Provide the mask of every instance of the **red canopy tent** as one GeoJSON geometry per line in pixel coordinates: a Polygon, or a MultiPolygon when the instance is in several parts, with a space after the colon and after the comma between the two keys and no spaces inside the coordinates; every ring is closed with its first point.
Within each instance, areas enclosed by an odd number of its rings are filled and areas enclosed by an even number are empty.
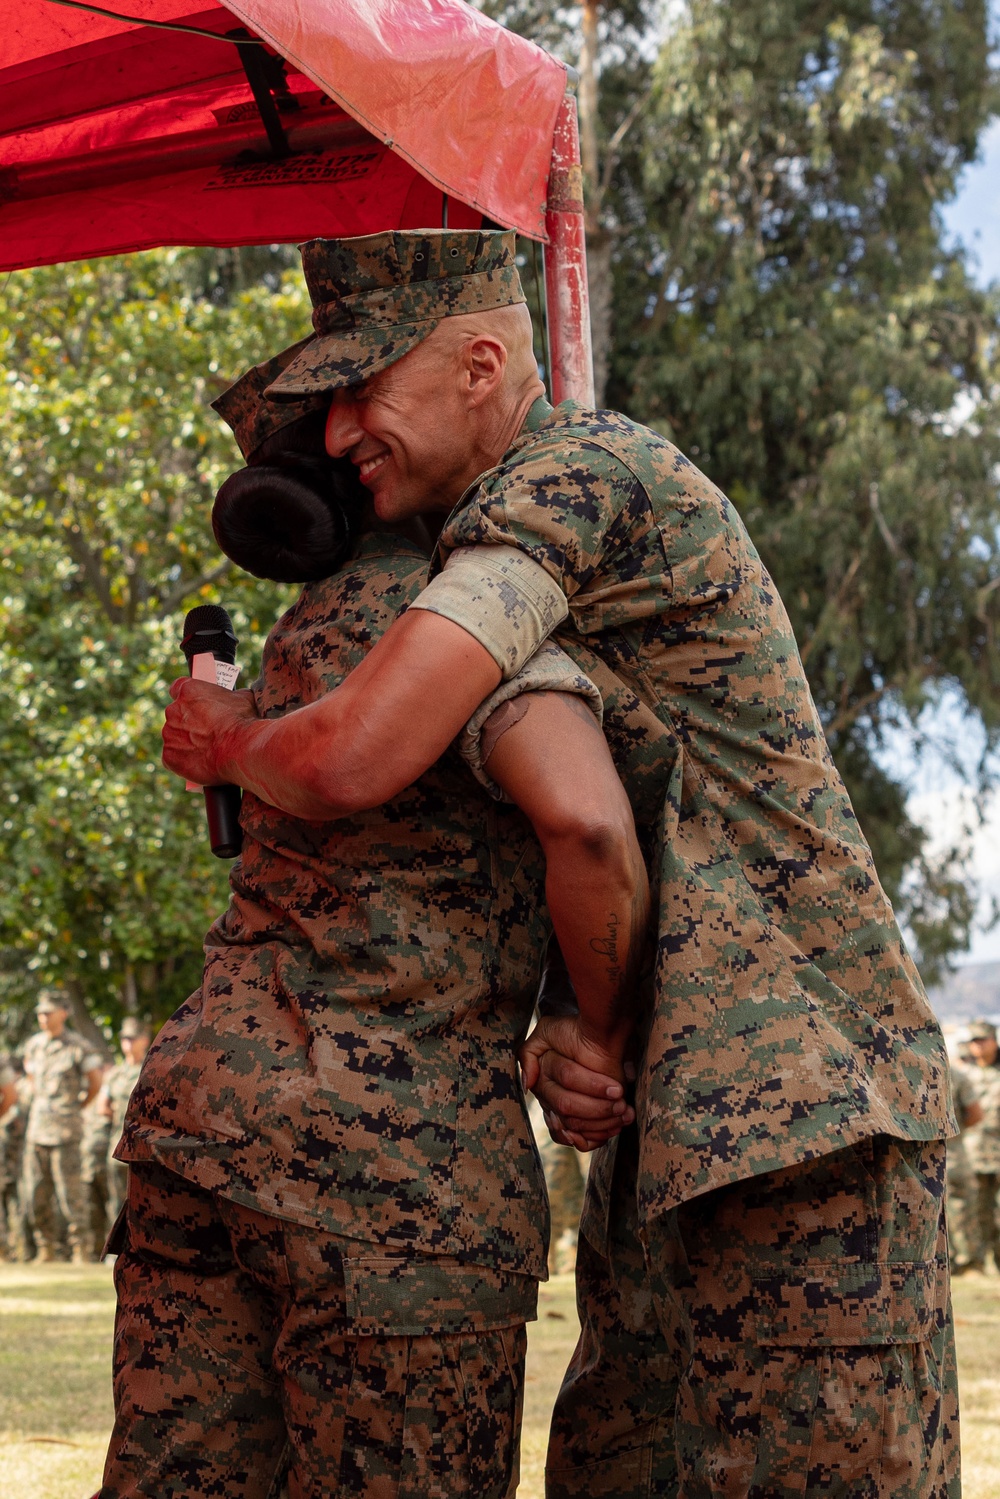
{"type": "Polygon", "coordinates": [[[562,63],[458,0],[109,0],[102,7],[73,0],[23,0],[4,20],[0,46],[0,271],[169,244],[226,246],[362,234],[390,228],[478,227],[485,219],[545,243],[552,396],[593,400],[576,113],[562,63]]]}

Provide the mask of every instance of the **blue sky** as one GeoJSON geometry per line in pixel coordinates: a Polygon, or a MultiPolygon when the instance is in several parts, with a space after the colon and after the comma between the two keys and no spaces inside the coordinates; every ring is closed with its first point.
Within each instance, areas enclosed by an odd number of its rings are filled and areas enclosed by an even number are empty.
{"type": "MultiPolygon", "coordinates": [[[[911,814],[930,830],[934,844],[945,846],[953,839],[957,826],[975,824],[981,811],[986,819],[972,833],[974,866],[986,900],[1000,898],[1000,797],[995,795],[984,809],[974,806],[959,777],[947,762],[947,754],[931,752],[916,764],[903,737],[888,751],[896,762],[910,760],[911,814]]],[[[956,199],[943,212],[948,233],[965,245],[970,255],[971,268],[982,283],[1000,279],[1000,119],[983,133],[979,160],[965,170],[956,199]]],[[[982,740],[964,723],[954,703],[946,700],[925,720],[961,759],[974,763],[982,740]]],[[[979,932],[963,962],[1000,961],[1000,926],[990,932],[979,932]]]]}
{"type": "Polygon", "coordinates": [[[980,160],[966,169],[963,175],[958,196],[943,212],[948,231],[965,245],[973,257],[978,278],[984,282],[1000,278],[1000,119],[985,131],[981,143],[980,160]]]}

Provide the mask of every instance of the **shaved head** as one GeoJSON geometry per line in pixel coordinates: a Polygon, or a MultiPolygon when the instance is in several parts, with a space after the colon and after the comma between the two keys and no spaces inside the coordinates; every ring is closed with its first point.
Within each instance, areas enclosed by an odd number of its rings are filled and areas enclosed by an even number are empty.
{"type": "Polygon", "coordinates": [[[442,343],[457,352],[470,341],[482,337],[498,340],[506,350],[507,362],[504,377],[504,385],[538,375],[533,348],[533,335],[531,318],[526,305],[523,303],[487,311],[460,315],[444,319],[429,337],[435,339],[442,335],[442,343]]]}

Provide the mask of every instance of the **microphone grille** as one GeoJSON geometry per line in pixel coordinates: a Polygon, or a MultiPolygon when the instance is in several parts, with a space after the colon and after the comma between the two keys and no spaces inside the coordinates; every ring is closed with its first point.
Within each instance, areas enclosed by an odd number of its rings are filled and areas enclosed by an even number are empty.
{"type": "Polygon", "coordinates": [[[195,655],[209,653],[221,660],[234,663],[239,642],[236,636],[231,618],[224,607],[217,605],[200,605],[188,612],[184,622],[182,644],[182,649],[189,665],[195,655]]]}

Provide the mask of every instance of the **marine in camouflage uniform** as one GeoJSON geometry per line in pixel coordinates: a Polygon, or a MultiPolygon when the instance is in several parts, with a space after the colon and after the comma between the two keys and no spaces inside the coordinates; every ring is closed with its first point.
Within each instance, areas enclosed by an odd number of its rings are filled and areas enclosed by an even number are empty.
{"type": "Polygon", "coordinates": [[[108,1215],[112,1223],[118,1215],[126,1198],[129,1167],[116,1159],[114,1153],[123,1131],[129,1099],[137,1083],[150,1039],[149,1029],[139,1020],[129,1017],[122,1022],[120,1040],[125,1058],[113,1067],[105,1079],[98,1102],[107,1126],[104,1151],[108,1197],[108,1215]]]}
{"type": "Polygon", "coordinates": [[[967,1066],[952,1061],[952,1086],[956,1114],[962,1133],[947,1142],[946,1198],[951,1271],[953,1275],[972,1269],[981,1269],[984,1261],[978,1215],[978,1193],[976,1176],[969,1157],[964,1133],[982,1118],[974,1080],[967,1066]]]}
{"type": "MultiPolygon", "coordinates": [[[[928,1499],[958,1492],[958,1424],[944,1220],[944,1138],[954,1132],[944,1045],[824,737],[785,610],[733,506],[669,441],[617,414],[537,400],[513,445],[466,495],[442,531],[438,574],[418,603],[471,632],[510,676],[549,631],[603,692],[606,734],[629,792],[658,892],[655,996],[642,1023],[646,1046],[637,1086],[638,1126],[602,1151],[591,1172],[583,1228],[588,1253],[580,1275],[581,1340],[556,1408],[549,1462],[550,1499],[573,1495],[843,1493],[928,1499]]],[[[440,309],[421,262],[385,273],[389,291],[376,311],[361,296],[338,325],[331,299],[350,301],[351,240],[307,253],[307,281],[330,334],[303,351],[271,391],[297,397],[348,383],[381,335],[394,354],[394,319],[411,330],[440,309]]]]}
{"type": "Polygon", "coordinates": [[[36,1248],[27,1210],[24,1185],[24,1141],[30,1098],[30,1086],[22,1071],[16,1074],[12,1068],[14,1079],[14,1102],[0,1119],[0,1234],[6,1249],[6,1257],[26,1262],[34,1257],[36,1248]]]}
{"type": "MultiPolygon", "coordinates": [[[[23,1055],[25,1074],[31,1088],[24,1148],[24,1190],[39,1259],[52,1260],[60,1235],[59,1218],[63,1221],[73,1261],[80,1264],[88,1261],[88,1208],[81,1177],[80,1150],[84,1107],[96,1094],[100,1078],[101,1060],[86,1041],[64,1024],[55,1034],[42,1029],[27,1041],[23,1055]]],[[[43,991],[36,1007],[42,1025],[47,1017],[62,1012],[64,1022],[69,1008],[58,992],[43,991]]]]}
{"type": "Polygon", "coordinates": [[[967,1156],[974,1174],[979,1255],[972,1263],[972,1268],[981,1268],[989,1257],[1000,1270],[1000,1050],[997,1045],[997,1029],[990,1021],[976,1020],[969,1027],[969,1049],[976,1064],[968,1070],[983,1114],[981,1122],[965,1134],[967,1156]]]}
{"type": "MultiPolygon", "coordinates": [[[[504,1498],[516,1485],[526,1320],[533,1316],[547,1251],[543,1181],[516,1072],[515,1049],[529,1022],[545,936],[541,853],[520,813],[493,804],[455,760],[447,757],[384,807],[332,823],[302,821],[245,794],[243,854],[231,872],[231,905],[208,934],[203,986],[160,1030],[131,1098],[117,1158],[131,1166],[127,1213],[109,1244],[117,1258],[116,1421],[101,1494],[274,1493],[289,1459],[292,1494],[504,1498]]],[[[253,696],[261,716],[280,717],[328,692],[356,665],[425,583],[427,556],[403,537],[372,531],[337,575],[309,585],[269,634],[253,696]]],[[[248,376],[222,408],[246,451],[260,438],[258,377],[248,376]]]]}
{"type": "Polygon", "coordinates": [[[10,1259],[16,1252],[11,1244],[11,1233],[15,1226],[13,1217],[9,1211],[12,1199],[16,1197],[21,1161],[21,1144],[23,1137],[23,1123],[17,1108],[17,1075],[12,1065],[5,1060],[0,1062],[0,1259],[10,1259]],[[20,1122],[21,1131],[17,1134],[14,1128],[20,1122]]]}
{"type": "Polygon", "coordinates": [[[111,1122],[101,1110],[101,1093],[84,1109],[80,1148],[81,1180],[87,1207],[88,1258],[99,1260],[109,1226],[108,1154],[111,1129],[111,1122]]]}

